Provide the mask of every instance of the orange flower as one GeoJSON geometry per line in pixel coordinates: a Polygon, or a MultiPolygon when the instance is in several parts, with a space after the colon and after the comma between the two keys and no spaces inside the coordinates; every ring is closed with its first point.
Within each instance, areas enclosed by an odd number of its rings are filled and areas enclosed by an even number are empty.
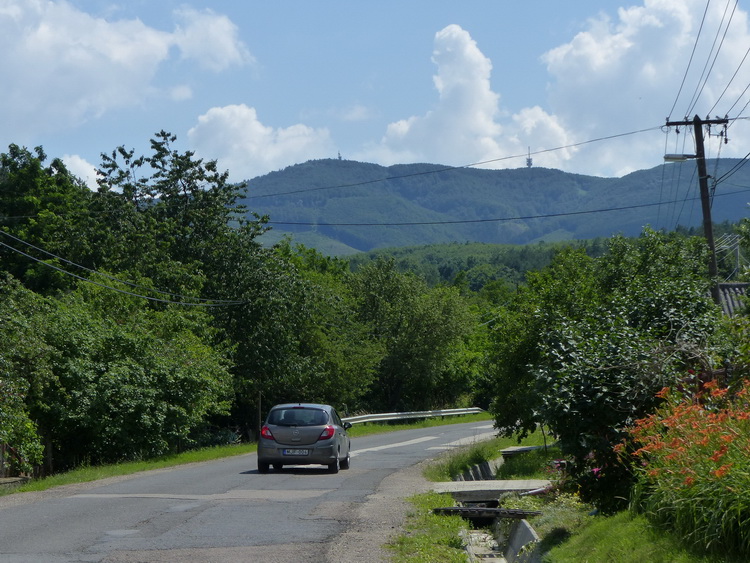
{"type": "Polygon", "coordinates": [[[733,464],[726,464],[713,471],[712,473],[716,476],[714,477],[720,478],[727,474],[728,473],[732,465],[733,464]]]}
{"type": "Polygon", "coordinates": [[[684,483],[687,487],[689,487],[693,486],[695,482],[695,478],[691,476],[689,476],[685,478],[684,483]]]}
{"type": "Polygon", "coordinates": [[[717,462],[727,453],[728,449],[726,445],[725,445],[720,448],[714,452],[714,454],[710,457],[711,461],[717,462]]]}
{"type": "Polygon", "coordinates": [[[684,443],[682,439],[677,437],[676,437],[670,442],[669,447],[677,449],[684,443]]]}
{"type": "Polygon", "coordinates": [[[722,389],[716,388],[711,391],[711,396],[715,398],[717,398],[724,397],[728,391],[727,387],[722,389]]]}
{"type": "Polygon", "coordinates": [[[665,385],[657,394],[656,392],[656,397],[661,398],[665,398],[668,394],[670,392],[670,388],[666,386],[665,385]]]}

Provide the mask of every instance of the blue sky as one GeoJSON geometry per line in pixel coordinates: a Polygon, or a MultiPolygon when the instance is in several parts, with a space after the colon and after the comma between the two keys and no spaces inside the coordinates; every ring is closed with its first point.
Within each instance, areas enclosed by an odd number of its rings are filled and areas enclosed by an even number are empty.
{"type": "MultiPolygon", "coordinates": [[[[311,159],[334,157],[384,164],[426,162],[458,166],[483,162],[488,169],[525,167],[526,152],[532,151],[534,164],[584,174],[615,176],[661,164],[664,152],[695,152],[690,131],[662,130],[667,117],[676,120],[698,113],[740,118],[748,116],[750,73],[750,39],[745,2],[733,0],[649,0],[638,2],[603,0],[466,1],[424,0],[365,2],[157,0],[0,0],[0,139],[0,151],[12,143],[30,147],[42,145],[50,157],[62,157],[75,173],[92,183],[100,154],[121,145],[145,153],[151,136],[163,129],[178,135],[177,147],[217,161],[236,182],[311,159]]],[[[750,130],[744,118],[731,121],[727,145],[715,137],[707,139],[708,156],[744,157],[750,150],[750,130]]]]}

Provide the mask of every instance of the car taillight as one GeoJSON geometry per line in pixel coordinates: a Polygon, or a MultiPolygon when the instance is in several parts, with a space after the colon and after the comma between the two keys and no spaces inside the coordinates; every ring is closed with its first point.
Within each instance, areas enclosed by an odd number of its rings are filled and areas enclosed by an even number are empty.
{"type": "Polygon", "coordinates": [[[267,439],[271,440],[275,440],[275,439],[272,433],[268,427],[268,426],[264,425],[261,430],[261,437],[267,439]]]}
{"type": "Polygon", "coordinates": [[[335,434],[335,429],[332,425],[327,425],[323,430],[321,434],[318,439],[319,440],[326,440],[332,438],[335,434]]]}

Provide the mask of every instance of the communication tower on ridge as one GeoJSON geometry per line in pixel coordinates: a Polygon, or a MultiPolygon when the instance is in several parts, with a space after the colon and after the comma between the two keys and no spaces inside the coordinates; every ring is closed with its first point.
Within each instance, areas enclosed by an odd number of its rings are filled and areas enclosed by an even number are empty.
{"type": "Polygon", "coordinates": [[[531,156],[530,150],[530,146],[528,150],[528,155],[526,161],[526,166],[529,168],[531,168],[533,163],[531,156]]]}

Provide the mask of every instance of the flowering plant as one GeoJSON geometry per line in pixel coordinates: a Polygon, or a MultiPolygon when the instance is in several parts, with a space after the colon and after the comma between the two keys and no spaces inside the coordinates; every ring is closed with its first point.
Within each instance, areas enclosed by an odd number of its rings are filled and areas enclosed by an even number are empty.
{"type": "Polygon", "coordinates": [[[622,456],[631,457],[637,479],[633,497],[634,505],[654,520],[663,524],[697,547],[730,551],[747,556],[750,552],[750,468],[747,463],[750,452],[750,380],[743,380],[729,388],[712,381],[705,383],[697,394],[691,395],[679,390],[664,388],[658,395],[664,402],[653,414],[641,419],[629,430],[634,446],[628,447],[625,442],[615,448],[622,456]]]}

